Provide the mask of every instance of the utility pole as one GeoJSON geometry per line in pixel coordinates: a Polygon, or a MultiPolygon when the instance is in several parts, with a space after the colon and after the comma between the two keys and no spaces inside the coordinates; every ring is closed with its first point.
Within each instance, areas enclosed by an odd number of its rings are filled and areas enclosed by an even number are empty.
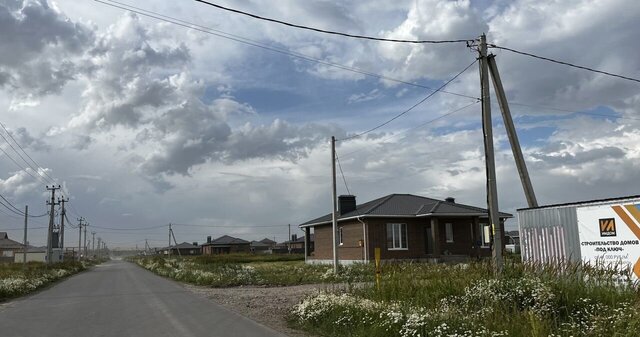
{"type": "Polygon", "coordinates": [[[65,218],[65,213],[66,215],[65,206],[65,202],[68,202],[69,200],[68,198],[66,199],[63,197],[58,199],[58,203],[61,205],[60,224],[61,222],[60,229],[60,242],[59,246],[62,252],[64,258],[64,238],[65,218]]]}
{"type": "Polygon", "coordinates": [[[102,253],[101,252],[101,239],[102,238],[98,237],[98,242],[97,247],[98,245],[98,249],[97,253],[98,257],[101,257],[102,253]]]}
{"type": "Polygon", "coordinates": [[[333,249],[333,261],[334,273],[338,273],[338,261],[337,238],[337,197],[336,174],[336,157],[335,144],[336,140],[333,135],[331,138],[331,149],[332,171],[332,227],[333,249]]]}
{"type": "Polygon", "coordinates": [[[480,38],[479,47],[479,57],[481,88],[482,108],[482,119],[484,142],[487,185],[487,200],[489,212],[489,220],[493,233],[493,249],[492,254],[495,274],[499,276],[503,272],[502,231],[498,208],[497,187],[496,178],[494,150],[490,102],[488,60],[487,51],[486,35],[483,33],[480,38]]]}
{"type": "Polygon", "coordinates": [[[26,266],[27,260],[27,250],[28,246],[27,237],[28,214],[28,205],[25,205],[24,229],[23,248],[23,266],[26,266]]]}
{"type": "Polygon", "coordinates": [[[529,207],[538,207],[538,204],[522,152],[516,130],[512,118],[507,100],[498,70],[494,55],[488,55],[488,67],[493,81],[493,85],[501,111],[509,140],[520,178],[529,207]]]}
{"type": "Polygon", "coordinates": [[[171,253],[171,245],[172,233],[171,222],[169,225],[169,244],[167,250],[168,248],[167,256],[170,257],[171,253]]]}
{"type": "Polygon", "coordinates": [[[92,235],[92,254],[95,254],[95,234],[97,233],[92,231],[91,233],[92,235]]]}
{"type": "Polygon", "coordinates": [[[84,226],[84,253],[85,259],[88,255],[87,248],[87,227],[89,224],[90,223],[86,223],[84,226]]]}
{"type": "Polygon", "coordinates": [[[82,217],[81,217],[77,219],[79,222],[79,226],[78,224],[79,231],[78,246],[77,261],[80,261],[81,259],[81,246],[82,230],[84,218],[82,217]]]}
{"type": "Polygon", "coordinates": [[[178,247],[177,248],[178,244],[175,238],[175,235],[172,229],[170,229],[170,233],[173,238],[176,250],[177,250],[179,256],[181,257],[181,253],[178,247]]]}
{"type": "Polygon", "coordinates": [[[288,224],[288,235],[289,239],[288,242],[289,240],[288,249],[288,253],[291,254],[291,246],[292,242],[290,241],[292,241],[291,230],[291,224],[288,224]]]}
{"type": "Polygon", "coordinates": [[[47,264],[51,264],[52,256],[52,250],[53,244],[52,240],[53,238],[54,216],[54,206],[58,204],[55,201],[55,191],[60,188],[59,184],[57,187],[52,185],[50,188],[47,184],[46,189],[51,191],[51,200],[46,203],[51,206],[50,211],[50,219],[48,228],[47,249],[47,264]]]}

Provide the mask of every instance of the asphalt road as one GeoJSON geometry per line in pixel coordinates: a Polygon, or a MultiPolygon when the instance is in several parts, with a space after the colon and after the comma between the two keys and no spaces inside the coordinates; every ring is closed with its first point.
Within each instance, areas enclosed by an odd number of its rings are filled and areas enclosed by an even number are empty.
{"type": "Polygon", "coordinates": [[[139,336],[143,337],[182,336],[186,337],[213,336],[252,336],[283,337],[284,335],[224,308],[183,288],[180,284],[155,275],[131,263],[119,261],[111,261],[95,267],[91,270],[71,277],[39,293],[0,305],[0,337],[21,336],[28,337],[63,336],[67,337],[80,336],[139,336]]]}

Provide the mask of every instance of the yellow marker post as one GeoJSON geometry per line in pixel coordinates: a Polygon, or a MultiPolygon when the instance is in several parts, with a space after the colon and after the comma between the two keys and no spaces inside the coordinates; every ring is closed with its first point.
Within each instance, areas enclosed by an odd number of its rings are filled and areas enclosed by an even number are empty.
{"type": "Polygon", "coordinates": [[[375,264],[376,282],[377,288],[379,291],[380,287],[381,267],[381,252],[380,248],[375,248],[374,252],[375,254],[375,264]]]}

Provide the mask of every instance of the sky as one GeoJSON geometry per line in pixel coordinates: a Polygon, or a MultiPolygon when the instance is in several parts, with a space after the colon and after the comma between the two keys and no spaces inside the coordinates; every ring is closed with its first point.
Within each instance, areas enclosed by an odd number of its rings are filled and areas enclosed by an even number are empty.
{"type": "MultiPolygon", "coordinates": [[[[84,217],[89,223],[88,232],[106,241],[111,248],[160,247],[168,244],[168,223],[172,223],[177,242],[201,242],[226,234],[249,240],[267,238],[285,241],[289,230],[301,236],[298,224],[331,212],[331,136],[341,139],[376,127],[419,102],[449,80],[476,60],[477,52],[462,44],[408,44],[363,40],[296,29],[227,12],[193,1],[145,1],[39,0],[0,0],[0,120],[7,130],[0,130],[0,194],[19,209],[28,204],[31,215],[46,213],[47,184],[60,184],[68,206],[67,247],[77,243],[77,218],[84,217]],[[196,29],[156,19],[112,6],[132,5],[196,29]],[[13,137],[35,164],[12,142],[13,137]]],[[[382,0],[359,1],[215,0],[218,4],[289,22],[329,30],[394,39],[473,40],[485,32],[490,43],[630,77],[640,78],[640,2],[629,0],[504,1],[382,0]]],[[[498,66],[538,200],[541,205],[640,194],[640,83],[556,64],[492,48],[498,66]]],[[[338,194],[355,194],[359,204],[392,193],[410,193],[441,199],[454,196],[459,203],[487,207],[481,118],[479,74],[477,62],[438,93],[407,113],[367,135],[336,143],[344,178],[338,177],[338,194]]],[[[492,103],[499,209],[510,213],[527,206],[496,100],[492,103]]],[[[0,231],[7,231],[12,239],[22,240],[23,218],[2,207],[0,214],[0,231]]],[[[29,242],[35,246],[45,244],[47,217],[30,218],[29,242]]],[[[517,229],[517,219],[510,219],[506,229],[517,229]]]]}

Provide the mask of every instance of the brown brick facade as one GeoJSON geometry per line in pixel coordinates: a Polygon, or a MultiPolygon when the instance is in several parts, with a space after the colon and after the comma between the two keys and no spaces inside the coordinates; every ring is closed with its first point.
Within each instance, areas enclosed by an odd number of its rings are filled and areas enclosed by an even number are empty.
{"type": "MultiPolygon", "coordinates": [[[[452,256],[467,256],[471,257],[490,256],[491,252],[489,247],[481,247],[481,229],[478,223],[483,222],[474,217],[442,218],[433,219],[434,228],[432,228],[432,219],[428,217],[420,218],[376,218],[362,219],[366,224],[367,237],[366,248],[368,260],[374,260],[374,248],[381,248],[381,259],[417,259],[452,256]],[[387,223],[407,223],[407,249],[395,250],[387,248],[387,223]],[[446,223],[452,223],[453,242],[446,242],[446,223]],[[435,239],[432,243],[431,253],[427,253],[427,246],[428,230],[435,239]]],[[[362,222],[350,221],[339,222],[338,228],[342,228],[343,244],[338,247],[338,255],[340,260],[364,260],[365,248],[359,245],[360,240],[364,239],[362,222]]],[[[312,259],[323,260],[331,260],[333,256],[332,243],[332,224],[314,226],[315,242],[315,248],[312,259]]]]}

